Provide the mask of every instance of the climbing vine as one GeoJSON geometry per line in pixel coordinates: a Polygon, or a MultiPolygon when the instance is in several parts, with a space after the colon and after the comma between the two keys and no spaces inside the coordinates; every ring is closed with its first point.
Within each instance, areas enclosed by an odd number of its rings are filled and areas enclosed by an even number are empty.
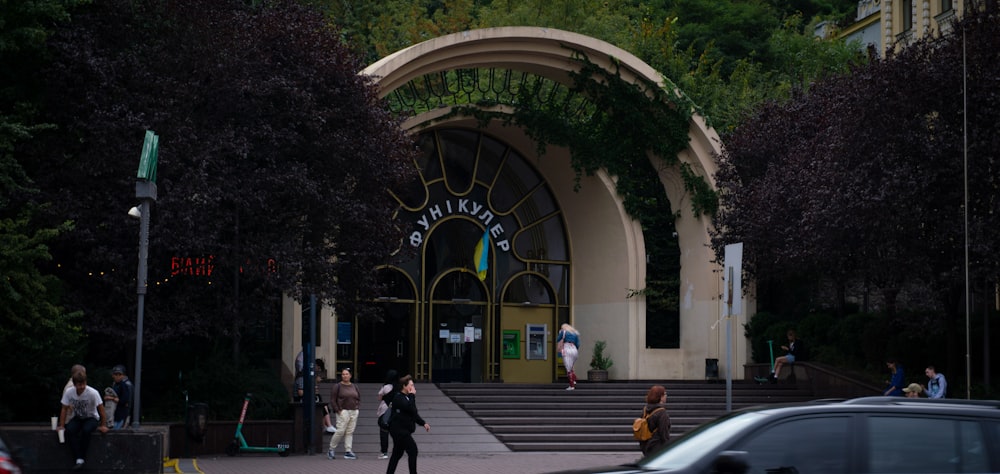
{"type": "MultiPolygon", "coordinates": [[[[691,195],[692,212],[696,215],[713,215],[718,207],[718,196],[704,178],[695,174],[689,165],[681,163],[677,155],[688,146],[689,124],[695,105],[668,82],[667,87],[642,79],[633,84],[622,79],[618,64],[610,71],[592,62],[580,51],[573,54],[580,67],[578,71],[569,73],[573,84],[565,85],[538,77],[520,82],[511,102],[512,110],[483,109],[498,102],[487,100],[457,105],[442,120],[458,115],[475,117],[483,125],[493,120],[520,126],[538,145],[540,156],[549,144],[569,148],[571,155],[571,165],[579,178],[603,169],[616,178],[616,188],[628,213],[641,221],[644,207],[640,202],[651,197],[642,191],[642,183],[653,170],[649,155],[657,155],[666,166],[678,166],[685,188],[691,195]]],[[[662,194],[662,188],[653,191],[662,194]]]]}
{"type": "Polygon", "coordinates": [[[610,71],[592,62],[582,52],[577,51],[572,58],[580,64],[578,71],[569,73],[571,84],[564,84],[525,73],[511,81],[510,70],[503,73],[510,94],[484,92],[467,78],[479,77],[498,78],[496,72],[456,71],[450,76],[424,77],[422,90],[411,84],[411,95],[428,104],[435,98],[441,104],[448,94],[430,95],[430,88],[446,91],[449,78],[454,84],[452,111],[438,119],[442,121],[455,116],[475,117],[482,128],[495,119],[506,125],[517,125],[537,143],[539,157],[549,144],[569,149],[578,190],[581,176],[589,176],[602,169],[615,178],[616,191],[621,196],[625,210],[642,224],[649,261],[645,289],[628,291],[630,296],[645,295],[647,303],[647,347],[679,347],[679,252],[674,231],[674,215],[653,163],[677,167],[695,215],[714,215],[718,208],[718,196],[704,177],[698,176],[689,164],[680,162],[678,154],[688,147],[690,120],[696,109],[693,103],[668,81],[665,87],[641,78],[634,83],[623,80],[617,61],[610,71]],[[651,154],[661,161],[650,161],[651,154]],[[464,93],[462,101],[455,99],[464,93]]]}

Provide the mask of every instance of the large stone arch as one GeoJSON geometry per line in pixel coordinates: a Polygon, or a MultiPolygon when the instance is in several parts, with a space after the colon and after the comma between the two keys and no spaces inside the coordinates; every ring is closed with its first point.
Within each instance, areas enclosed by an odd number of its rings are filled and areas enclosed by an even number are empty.
{"type": "MultiPolygon", "coordinates": [[[[567,217],[574,263],[573,322],[585,336],[577,371],[585,371],[594,339],[605,339],[614,362],[612,379],[696,379],[704,376],[704,359],[725,356],[723,325],[717,323],[721,313],[721,273],[709,246],[709,218],[692,214],[690,202],[676,167],[658,166],[660,177],[677,218],[676,225],[681,252],[681,343],[679,349],[645,349],[645,302],[641,297],[627,298],[627,289],[643,288],[646,274],[646,259],[641,226],[625,212],[611,177],[603,173],[583,179],[581,191],[577,192],[567,150],[550,146],[537,166],[553,188],[567,217]]],[[[661,74],[630,53],[605,42],[576,33],[539,27],[502,27],[461,32],[437,38],[400,50],[365,68],[362,73],[373,78],[383,96],[422,75],[461,68],[500,67],[531,73],[565,83],[580,64],[572,59],[575,51],[583,52],[591,62],[607,68],[616,65],[625,81],[646,81],[664,85],[661,74]]],[[[690,145],[677,156],[714,188],[715,156],[720,150],[720,139],[699,115],[692,116],[689,127],[690,145]]],[[[402,126],[413,133],[436,127],[480,127],[471,118],[449,115],[447,109],[438,109],[409,118],[402,126]]],[[[485,130],[525,152],[535,150],[535,143],[520,129],[491,124],[485,130]]],[[[742,338],[736,338],[734,368],[746,363],[747,349],[742,338]]],[[[747,316],[741,314],[733,326],[738,329],[747,316]]],[[[735,370],[734,377],[742,377],[742,370],[735,370]]]]}

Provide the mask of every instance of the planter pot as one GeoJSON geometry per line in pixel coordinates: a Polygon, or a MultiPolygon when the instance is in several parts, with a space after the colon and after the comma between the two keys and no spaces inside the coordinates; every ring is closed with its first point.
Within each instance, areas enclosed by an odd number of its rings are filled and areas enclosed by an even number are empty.
{"type": "Polygon", "coordinates": [[[587,371],[588,377],[588,381],[595,382],[606,382],[608,379],[608,370],[599,370],[593,369],[587,371]]]}

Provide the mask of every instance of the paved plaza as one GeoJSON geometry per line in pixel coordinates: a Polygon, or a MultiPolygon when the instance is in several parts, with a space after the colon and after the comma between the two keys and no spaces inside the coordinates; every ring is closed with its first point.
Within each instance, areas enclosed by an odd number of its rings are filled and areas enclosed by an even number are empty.
{"type": "MultiPolygon", "coordinates": [[[[622,464],[636,461],[640,455],[637,445],[635,452],[589,452],[581,453],[559,452],[512,452],[443,393],[433,384],[417,383],[417,404],[421,415],[431,426],[430,433],[418,428],[414,436],[419,448],[418,465],[419,472],[433,474],[500,473],[541,473],[573,468],[622,464]]],[[[375,423],[375,396],[380,385],[358,383],[362,396],[362,413],[354,435],[353,450],[359,457],[355,461],[342,458],[344,446],[341,442],[335,460],[327,459],[325,451],[314,454],[297,453],[285,458],[272,454],[244,454],[230,458],[224,454],[199,456],[195,461],[199,469],[206,474],[292,473],[297,474],[343,472],[355,474],[385,473],[388,461],[377,459],[379,448],[378,429],[375,423]]],[[[398,474],[408,472],[405,454],[397,469],[398,474]]],[[[324,447],[331,437],[327,435],[323,437],[324,447]]]]}
{"type": "MultiPolygon", "coordinates": [[[[420,454],[418,458],[418,469],[420,473],[435,474],[514,473],[522,474],[552,472],[556,470],[628,463],[639,459],[637,453],[524,453],[520,452],[472,454],[420,454]]],[[[284,458],[273,455],[246,455],[231,458],[225,456],[196,459],[197,465],[204,474],[253,474],[262,473],[328,474],[334,472],[348,472],[354,474],[381,474],[386,472],[388,460],[378,460],[375,454],[359,454],[358,460],[346,460],[340,457],[335,460],[328,460],[324,454],[310,455],[294,455],[284,458]]],[[[405,455],[397,467],[396,473],[404,474],[408,472],[405,455]]]]}

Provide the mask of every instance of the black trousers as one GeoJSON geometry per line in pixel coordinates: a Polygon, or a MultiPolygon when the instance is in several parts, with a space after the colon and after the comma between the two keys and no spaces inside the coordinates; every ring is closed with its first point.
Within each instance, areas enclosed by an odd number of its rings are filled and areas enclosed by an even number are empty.
{"type": "Polygon", "coordinates": [[[379,427],[380,449],[380,453],[388,453],[389,435],[388,430],[384,429],[380,426],[379,427]]]}
{"type": "Polygon", "coordinates": [[[386,473],[389,474],[394,474],[398,463],[404,452],[408,455],[408,466],[410,474],[417,474],[417,464],[418,448],[410,432],[390,431],[393,441],[393,448],[391,457],[390,457],[386,473]]]}
{"type": "Polygon", "coordinates": [[[92,433],[98,428],[99,420],[94,418],[83,418],[76,416],[65,425],[65,436],[75,459],[85,459],[89,446],[92,433]]]}

